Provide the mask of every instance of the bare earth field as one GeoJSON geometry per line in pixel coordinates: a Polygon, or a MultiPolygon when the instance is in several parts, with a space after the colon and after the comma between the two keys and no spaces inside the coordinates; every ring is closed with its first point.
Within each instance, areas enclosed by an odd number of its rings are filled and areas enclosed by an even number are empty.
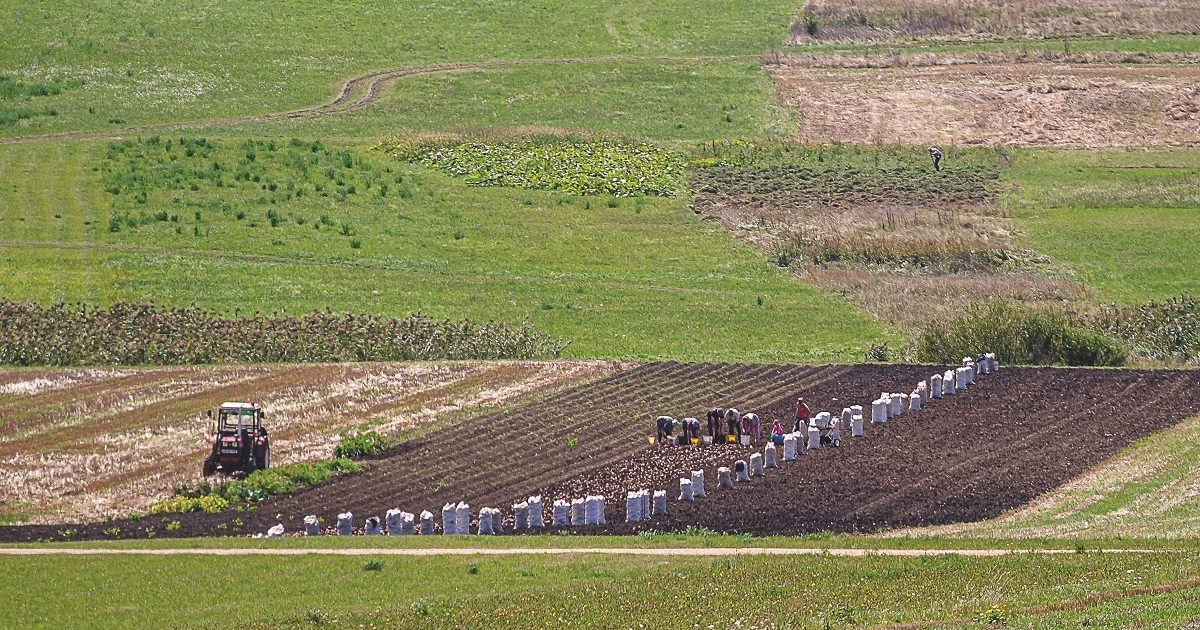
{"type": "Polygon", "coordinates": [[[433,421],[500,408],[533,395],[606,375],[624,367],[616,362],[531,362],[181,367],[137,369],[0,370],[0,511],[30,522],[63,522],[95,520],[109,514],[145,511],[153,501],[168,495],[173,487],[199,477],[199,464],[210,445],[210,426],[203,413],[225,401],[255,401],[266,407],[272,439],[272,461],[281,464],[330,458],[342,432],[360,428],[395,434],[433,421]]]}
{"type": "Polygon", "coordinates": [[[1176,146],[1200,144],[1200,67],[1184,65],[1144,65],[1134,66],[1028,63],[841,69],[783,65],[772,68],[781,101],[799,112],[801,120],[798,141],[871,142],[940,145],[1091,147],[1120,146],[1176,146]]]}
{"type": "MultiPolygon", "coordinates": [[[[168,536],[259,534],[280,521],[296,533],[305,514],[318,514],[331,526],[339,512],[353,511],[357,522],[392,508],[437,512],[445,502],[468,501],[474,516],[484,506],[506,507],[537,492],[545,496],[547,515],[552,501],[599,492],[609,497],[608,526],[576,529],[580,533],[635,533],[642,530],[678,531],[697,526],[728,533],[791,534],[822,531],[859,532],[984,520],[1014,509],[1082,475],[1135,440],[1172,426],[1200,411],[1200,372],[1170,371],[1008,368],[995,375],[982,375],[972,388],[880,425],[867,425],[865,437],[845,439],[841,447],[817,450],[726,491],[717,488],[715,468],[749,456],[752,447],[649,447],[644,437],[657,413],[700,416],[713,404],[758,411],[768,427],[774,419],[789,421],[795,394],[802,393],[817,411],[864,403],[882,392],[908,389],[937,369],[929,365],[794,366],[656,363],[630,369],[505,412],[484,415],[413,438],[365,464],[363,473],[342,475],[290,495],[268,498],[251,512],[167,515],[78,526],[77,536],[85,540],[109,538],[107,527],[134,534],[177,518],[182,527],[168,536]],[[669,515],[635,525],[623,524],[625,490],[665,487],[670,493],[669,515]],[[677,501],[678,478],[697,468],[706,468],[708,497],[692,503],[677,501]]],[[[0,527],[0,540],[16,542],[56,538],[57,526],[0,527]]]]}

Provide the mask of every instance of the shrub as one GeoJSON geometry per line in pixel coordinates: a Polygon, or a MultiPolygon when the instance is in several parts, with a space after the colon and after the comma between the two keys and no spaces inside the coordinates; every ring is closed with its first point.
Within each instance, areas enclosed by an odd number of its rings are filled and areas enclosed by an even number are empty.
{"type": "Polygon", "coordinates": [[[957,364],[963,357],[985,352],[994,352],[1002,363],[1034,365],[1062,364],[1076,366],[1123,366],[1128,354],[1107,337],[1072,320],[1064,314],[1052,310],[1023,308],[1000,299],[968,306],[963,313],[948,322],[933,322],[922,331],[917,344],[918,360],[932,363],[957,364]]]}
{"type": "Polygon", "coordinates": [[[336,458],[366,457],[378,455],[383,452],[390,446],[386,437],[374,431],[369,431],[364,433],[344,437],[335,449],[334,454],[336,458]]]}

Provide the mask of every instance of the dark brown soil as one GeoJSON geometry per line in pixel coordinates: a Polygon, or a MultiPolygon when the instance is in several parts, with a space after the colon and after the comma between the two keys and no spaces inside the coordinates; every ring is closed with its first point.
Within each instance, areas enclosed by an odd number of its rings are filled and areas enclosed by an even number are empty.
{"type": "MultiPolygon", "coordinates": [[[[466,499],[475,513],[482,506],[507,508],[528,495],[542,493],[547,507],[555,500],[596,492],[608,495],[608,528],[580,528],[595,533],[680,530],[692,525],[729,533],[790,534],[819,531],[868,532],[889,528],[971,521],[994,517],[1064,483],[1138,439],[1200,412],[1200,372],[1013,368],[983,377],[967,392],[938,401],[921,412],[906,414],[884,425],[867,425],[866,436],[809,454],[731,490],[717,490],[715,468],[748,456],[751,448],[650,447],[651,420],[659,414],[700,417],[713,405],[759,412],[766,432],[775,418],[790,422],[795,395],[804,395],[816,411],[867,403],[882,391],[908,391],[938,369],[928,366],[787,366],[661,363],[646,365],[554,396],[507,414],[492,415],[406,442],[367,465],[366,471],[258,504],[252,511],[209,515],[174,515],[73,527],[78,538],[105,539],[104,528],[121,527],[121,537],[143,537],[148,526],[159,535],[228,535],[260,533],[281,520],[295,532],[304,514],[319,514],[330,524],[339,512],[353,511],[357,522],[395,507],[416,513],[426,509],[437,514],[444,503],[466,499]],[[624,491],[643,488],[668,489],[669,515],[634,525],[624,525],[624,491]],[[699,466],[707,469],[708,497],[692,503],[677,502],[678,479],[699,466]],[[178,532],[164,532],[163,521],[180,520],[178,532]]],[[[0,541],[62,539],[57,526],[0,527],[0,541]]]]}

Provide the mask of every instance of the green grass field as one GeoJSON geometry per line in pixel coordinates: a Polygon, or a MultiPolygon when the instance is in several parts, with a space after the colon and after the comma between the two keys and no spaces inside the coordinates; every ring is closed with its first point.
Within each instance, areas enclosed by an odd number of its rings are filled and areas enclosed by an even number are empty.
{"type": "Polygon", "coordinates": [[[52,3],[7,1],[0,5],[0,15],[7,29],[24,35],[0,41],[0,71],[37,80],[55,77],[85,81],[84,85],[35,102],[58,111],[0,128],[0,137],[71,130],[104,130],[130,124],[212,119],[279,111],[329,101],[347,78],[372,70],[465,61],[630,56],[754,55],[780,45],[795,8],[794,3],[772,0],[741,3],[735,12],[720,2],[601,2],[578,0],[557,5],[531,2],[485,3],[457,0],[430,5],[380,5],[364,2],[325,4],[294,1],[265,4],[260,2],[181,6],[160,1],[131,4],[89,0],[67,6],[52,3]]]}
{"type": "Polygon", "coordinates": [[[165,138],[158,146],[133,145],[147,157],[106,159],[107,144],[32,144],[0,147],[0,180],[16,182],[0,190],[0,294],[19,300],[149,300],[170,304],[195,303],[227,312],[336,310],[401,315],[417,310],[436,317],[530,321],[541,330],[572,341],[568,356],[773,361],[858,360],[868,344],[891,339],[877,324],[840,301],[795,283],[747,248],[731,242],[721,228],[686,212],[684,199],[574,197],[539,191],[474,188],[434,171],[405,165],[382,153],[361,148],[315,153],[280,140],[277,152],[260,145],[253,177],[262,181],[235,180],[235,164],[246,154],[243,143],[220,139],[211,154],[185,157],[182,146],[164,150],[165,138]],[[179,163],[184,183],[154,183],[143,203],[131,194],[105,191],[139,158],[145,176],[179,163]],[[223,185],[187,174],[215,162],[226,164],[223,185]]]}
{"type": "Polygon", "coordinates": [[[1005,200],[1023,226],[1025,244],[1048,255],[1091,290],[1098,301],[1128,306],[1187,293],[1200,294],[1200,151],[1190,149],[1074,151],[1019,150],[1005,176],[1010,186],[1005,200]]]}
{"type": "Polygon", "coordinates": [[[381,557],[381,570],[364,569],[368,556],[213,557],[3,557],[0,564],[11,585],[0,592],[9,627],[36,628],[65,627],[115,628],[220,627],[234,617],[242,627],[463,627],[468,626],[618,628],[632,624],[649,628],[708,627],[851,628],[897,623],[949,622],[953,625],[971,625],[972,620],[1027,617],[1036,622],[1048,615],[1050,623],[1096,608],[1102,627],[1121,627],[1104,619],[1127,619],[1130,611],[1122,602],[1152,610],[1143,618],[1150,628],[1176,627],[1194,616],[1196,557],[1194,551],[1156,554],[1072,554],[1054,557],[1018,555],[995,558],[969,558],[953,555],[912,558],[765,557],[485,556],[413,558],[381,557]],[[1067,612],[1038,613],[1035,608],[1065,605],[1067,612]],[[1163,590],[1148,599],[1139,588],[1163,590]]]}

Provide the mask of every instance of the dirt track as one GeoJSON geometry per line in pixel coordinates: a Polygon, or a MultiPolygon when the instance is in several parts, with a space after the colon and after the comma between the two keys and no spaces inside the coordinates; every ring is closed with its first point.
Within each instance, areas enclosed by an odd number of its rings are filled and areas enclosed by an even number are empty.
{"type": "MultiPolygon", "coordinates": [[[[927,366],[785,366],[663,363],[642,366],[547,398],[534,405],[481,418],[407,442],[371,464],[368,471],[264,502],[244,513],[173,515],[79,526],[75,535],[82,539],[105,539],[105,528],[121,527],[121,537],[142,536],[148,526],[159,536],[236,535],[260,533],[280,521],[295,532],[305,514],[319,514],[331,525],[339,512],[353,511],[357,522],[391,508],[438,513],[443,503],[466,500],[475,514],[481,506],[504,507],[540,491],[547,502],[598,491],[609,497],[608,527],[571,528],[578,533],[630,533],[704,527],[717,531],[781,534],[821,531],[870,532],[889,528],[981,520],[1014,508],[1086,471],[1132,441],[1200,412],[1200,372],[1014,368],[984,377],[970,391],[936,402],[926,410],[867,428],[866,436],[800,458],[732,490],[716,490],[715,466],[749,454],[747,449],[649,448],[644,440],[654,414],[698,415],[715,404],[759,411],[768,427],[775,418],[790,419],[793,396],[803,394],[819,410],[866,403],[883,391],[907,391],[935,370],[927,366]],[[669,515],[635,525],[622,524],[624,490],[678,487],[678,479],[699,463],[708,470],[709,496],[693,503],[670,500],[669,515]],[[162,523],[178,519],[182,526],[178,532],[165,532],[162,523]]],[[[55,526],[0,528],[0,540],[13,542],[61,538],[55,526]]]]}

